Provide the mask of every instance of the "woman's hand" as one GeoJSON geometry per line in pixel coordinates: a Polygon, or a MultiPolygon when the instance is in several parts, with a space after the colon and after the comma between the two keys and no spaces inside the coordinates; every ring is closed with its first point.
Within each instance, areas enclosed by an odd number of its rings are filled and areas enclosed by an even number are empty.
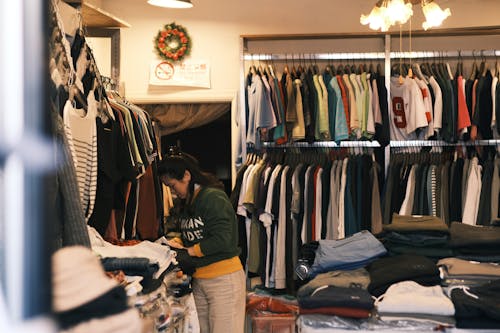
{"type": "Polygon", "coordinates": [[[185,249],[185,247],[174,239],[170,240],[168,240],[167,243],[170,247],[178,249],[185,249]]]}
{"type": "Polygon", "coordinates": [[[195,252],[194,247],[190,247],[186,248],[186,249],[189,255],[193,257],[193,256],[197,256],[195,252]]]}

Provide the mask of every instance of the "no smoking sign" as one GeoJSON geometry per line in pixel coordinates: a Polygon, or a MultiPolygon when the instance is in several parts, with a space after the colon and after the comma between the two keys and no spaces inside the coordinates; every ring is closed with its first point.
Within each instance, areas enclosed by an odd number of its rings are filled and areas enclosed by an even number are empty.
{"type": "Polygon", "coordinates": [[[166,61],[159,63],[156,67],[154,72],[156,77],[161,80],[168,80],[172,79],[173,76],[175,71],[173,65],[169,62],[166,61]]]}

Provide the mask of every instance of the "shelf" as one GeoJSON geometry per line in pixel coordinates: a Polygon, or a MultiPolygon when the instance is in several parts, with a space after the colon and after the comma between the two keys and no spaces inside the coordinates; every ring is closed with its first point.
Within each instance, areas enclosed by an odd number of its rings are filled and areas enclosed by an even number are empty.
{"type": "MultiPolygon", "coordinates": [[[[368,31],[361,33],[348,33],[350,32],[307,34],[274,34],[242,35],[240,36],[245,42],[250,41],[263,41],[286,40],[337,39],[356,38],[381,38],[387,35],[392,36],[399,36],[400,32],[398,31],[381,32],[375,31],[368,31]]],[[[411,33],[413,37],[446,36],[468,36],[491,35],[500,35],[500,25],[494,26],[472,27],[449,28],[422,30],[412,30],[411,33]]],[[[410,31],[404,31],[400,33],[405,37],[409,35],[410,31]]]]}
{"type": "Polygon", "coordinates": [[[82,11],[83,23],[86,27],[93,28],[128,28],[132,26],[123,20],[93,5],[82,1],[82,11]]]}

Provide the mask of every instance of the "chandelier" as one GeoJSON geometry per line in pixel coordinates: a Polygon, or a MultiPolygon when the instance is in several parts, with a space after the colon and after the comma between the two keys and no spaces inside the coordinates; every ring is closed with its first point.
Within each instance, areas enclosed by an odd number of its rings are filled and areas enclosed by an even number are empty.
{"type": "Polygon", "coordinates": [[[364,25],[369,25],[370,29],[375,30],[387,31],[392,26],[396,24],[405,24],[413,14],[412,4],[420,4],[426,20],[422,25],[425,31],[430,28],[440,26],[442,23],[451,13],[449,8],[442,10],[438,4],[433,0],[379,0],[368,15],[361,15],[360,19],[360,23],[364,25]]]}

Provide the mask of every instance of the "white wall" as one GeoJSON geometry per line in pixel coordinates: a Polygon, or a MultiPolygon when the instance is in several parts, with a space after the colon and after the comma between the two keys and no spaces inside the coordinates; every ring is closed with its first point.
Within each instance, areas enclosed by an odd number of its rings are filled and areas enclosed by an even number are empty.
{"type": "MultiPolygon", "coordinates": [[[[148,5],[146,0],[101,0],[102,8],[130,23],[132,27],[122,29],[121,79],[125,84],[126,95],[130,100],[144,102],[151,101],[174,102],[201,101],[228,101],[233,99],[239,89],[239,61],[240,35],[265,34],[281,34],[370,32],[368,28],[359,23],[360,13],[368,14],[376,0],[290,0],[286,1],[268,0],[192,0],[194,8],[185,10],[160,8],[148,5]],[[162,25],[173,21],[184,26],[188,29],[193,42],[191,59],[208,59],[212,67],[212,89],[205,89],[148,86],[150,60],[157,59],[153,47],[153,40],[162,25]]],[[[453,15],[445,21],[444,28],[500,25],[500,0],[437,0],[442,7],[450,7],[453,15]]],[[[413,28],[417,29],[423,20],[419,6],[414,6],[413,28]]]]}

